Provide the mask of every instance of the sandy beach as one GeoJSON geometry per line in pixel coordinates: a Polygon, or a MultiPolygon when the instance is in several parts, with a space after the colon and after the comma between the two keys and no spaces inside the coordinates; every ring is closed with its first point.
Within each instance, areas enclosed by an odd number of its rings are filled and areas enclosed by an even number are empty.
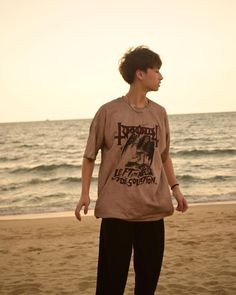
{"type": "MultiPolygon", "coordinates": [[[[78,222],[73,216],[68,217],[59,217],[35,219],[7,220],[0,220],[0,261],[1,265],[0,278],[0,294],[70,294],[95,295],[95,290],[99,231],[100,221],[91,216],[83,217],[82,222],[78,222]]],[[[219,204],[215,205],[203,205],[191,206],[186,214],[176,213],[172,216],[165,219],[166,229],[166,245],[162,272],[156,294],[168,295],[195,294],[213,294],[217,295],[230,294],[236,294],[236,204],[219,204]]],[[[129,275],[125,295],[133,295],[134,277],[132,262],[129,275]]]]}

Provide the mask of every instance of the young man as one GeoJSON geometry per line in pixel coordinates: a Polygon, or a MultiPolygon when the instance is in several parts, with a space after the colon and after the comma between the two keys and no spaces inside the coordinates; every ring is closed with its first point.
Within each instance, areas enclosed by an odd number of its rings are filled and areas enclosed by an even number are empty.
{"type": "Polygon", "coordinates": [[[98,197],[95,209],[95,216],[102,218],[100,235],[100,239],[96,295],[123,295],[125,288],[132,251],[134,251],[135,295],[153,295],[156,288],[161,268],[164,248],[164,223],[163,218],[174,213],[171,197],[170,188],[178,204],[176,209],[184,213],[187,209],[187,203],[177,182],[169,152],[170,138],[167,114],[164,108],[146,97],[147,92],[158,90],[163,78],[160,72],[161,60],[158,54],[143,46],[127,51],[121,60],[119,69],[123,78],[131,87],[126,95],[105,104],[97,112],[91,124],[88,140],[84,155],[82,174],[82,191],[80,200],[75,211],[76,217],[81,220],[80,212],[83,207],[86,215],[90,203],[89,190],[91,178],[97,153],[100,148],[102,157],[100,167],[98,183],[98,197]]]}

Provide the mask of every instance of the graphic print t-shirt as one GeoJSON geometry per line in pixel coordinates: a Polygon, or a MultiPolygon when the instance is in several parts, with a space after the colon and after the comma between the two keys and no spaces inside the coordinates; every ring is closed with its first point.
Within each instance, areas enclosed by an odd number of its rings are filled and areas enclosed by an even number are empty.
{"type": "Polygon", "coordinates": [[[166,160],[169,152],[169,128],[167,115],[165,109],[158,104],[150,100],[147,106],[142,109],[133,108],[121,97],[110,102],[102,106],[96,114],[90,126],[90,130],[84,157],[95,160],[99,149],[101,149],[101,162],[98,181],[98,197],[95,208],[95,216],[105,218],[117,218],[126,220],[145,221],[158,220],[173,213],[173,207],[169,187],[162,163],[166,160]]]}

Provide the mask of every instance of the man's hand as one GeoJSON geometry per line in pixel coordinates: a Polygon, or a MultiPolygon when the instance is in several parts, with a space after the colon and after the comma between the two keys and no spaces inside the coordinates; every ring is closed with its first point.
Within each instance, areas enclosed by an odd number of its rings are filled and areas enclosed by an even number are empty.
{"type": "Polygon", "coordinates": [[[175,186],[177,187],[174,187],[172,192],[173,194],[173,195],[177,201],[178,205],[177,204],[176,210],[181,212],[183,213],[188,210],[188,205],[186,200],[179,188],[179,186],[175,186]]]}
{"type": "Polygon", "coordinates": [[[78,220],[81,221],[81,216],[80,212],[83,207],[84,207],[84,214],[86,215],[88,211],[88,209],[90,202],[90,197],[88,196],[81,196],[80,200],[77,205],[75,211],[75,215],[78,220]]]}

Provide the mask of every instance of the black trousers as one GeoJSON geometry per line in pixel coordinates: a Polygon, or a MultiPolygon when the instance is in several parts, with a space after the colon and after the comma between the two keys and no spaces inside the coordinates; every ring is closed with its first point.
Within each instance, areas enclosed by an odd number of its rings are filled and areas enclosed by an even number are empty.
{"type": "Polygon", "coordinates": [[[102,219],[100,234],[99,257],[98,261],[97,286],[96,295],[123,295],[128,275],[130,261],[132,253],[132,248],[134,251],[135,291],[134,292],[135,295],[154,295],[159,277],[162,264],[164,248],[164,223],[163,219],[156,221],[133,222],[110,218],[102,219]]]}

